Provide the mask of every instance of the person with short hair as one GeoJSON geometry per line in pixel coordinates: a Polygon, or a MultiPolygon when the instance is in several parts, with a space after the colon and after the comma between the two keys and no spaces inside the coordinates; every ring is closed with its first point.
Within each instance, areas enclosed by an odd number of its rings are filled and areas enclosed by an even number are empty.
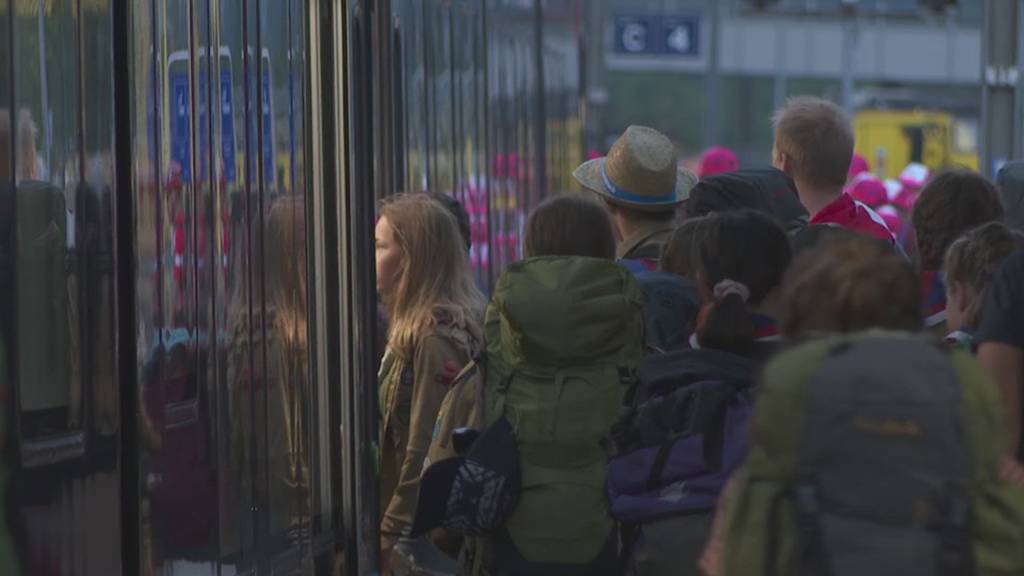
{"type": "Polygon", "coordinates": [[[524,240],[524,253],[527,258],[539,256],[581,256],[614,260],[616,245],[610,216],[602,206],[590,198],[577,194],[563,194],[547,198],[532,213],[527,223],[524,240]]]}
{"type": "Polygon", "coordinates": [[[954,240],[971,229],[986,223],[1000,220],[1005,212],[995,184],[975,172],[963,169],[954,169],[942,172],[931,179],[921,192],[913,209],[912,218],[921,270],[920,280],[924,304],[925,326],[937,330],[939,337],[948,333],[945,324],[947,316],[946,289],[941,271],[944,258],[947,250],[954,240]]]}
{"type": "Polygon", "coordinates": [[[944,274],[947,298],[947,328],[951,333],[945,338],[948,345],[975,351],[974,334],[980,321],[986,293],[992,277],[1012,252],[1024,246],[1024,234],[1013,231],[1000,222],[991,222],[966,233],[952,243],[946,253],[944,264],[944,274]]]}
{"type": "Polygon", "coordinates": [[[675,229],[677,208],[686,200],[697,179],[692,173],[678,166],[678,158],[674,145],[665,135],[652,128],[640,126],[630,126],[616,141],[607,156],[585,162],[574,171],[573,176],[585,188],[597,194],[607,205],[621,240],[616,255],[619,260],[638,261],[648,270],[655,270],[664,244],[675,229]]]}
{"type": "Polygon", "coordinates": [[[773,147],[773,165],[794,178],[800,200],[811,216],[810,224],[834,223],[894,244],[895,239],[883,220],[870,208],[844,193],[854,149],[854,132],[849,115],[835,104],[817,97],[801,96],[790,99],[787,105],[774,114],[775,139],[773,147]]]}
{"type": "Polygon", "coordinates": [[[385,200],[375,229],[377,291],[387,310],[389,323],[386,353],[381,365],[379,383],[381,459],[381,530],[382,562],[387,566],[398,538],[410,532],[417,506],[420,477],[440,406],[454,377],[479,351],[483,337],[482,326],[484,300],[470,272],[464,244],[455,219],[441,204],[422,194],[401,194],[385,200]]]}

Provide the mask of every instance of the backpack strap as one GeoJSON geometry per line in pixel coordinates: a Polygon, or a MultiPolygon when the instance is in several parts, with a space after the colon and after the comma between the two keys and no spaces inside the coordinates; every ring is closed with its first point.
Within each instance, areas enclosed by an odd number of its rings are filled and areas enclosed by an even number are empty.
{"type": "Polygon", "coordinates": [[[732,383],[723,383],[712,390],[703,389],[698,392],[692,387],[690,394],[694,395],[696,406],[690,409],[696,413],[706,413],[710,416],[702,422],[690,423],[681,435],[672,435],[661,443],[653,461],[647,480],[647,490],[653,490],[663,485],[662,475],[675,443],[680,439],[696,433],[702,434],[702,449],[705,464],[709,470],[721,471],[725,439],[725,430],[729,404],[740,389],[739,385],[732,383]]]}
{"type": "Polygon", "coordinates": [[[945,503],[946,508],[944,516],[946,520],[940,528],[940,544],[937,561],[936,576],[972,576],[976,573],[971,538],[970,523],[970,500],[965,490],[961,489],[950,490],[949,497],[945,503]]]}
{"type": "Polygon", "coordinates": [[[499,381],[495,388],[496,393],[493,407],[495,418],[500,418],[506,416],[505,411],[505,407],[508,391],[511,387],[511,383],[515,375],[515,369],[512,369],[499,381]]]}
{"type": "Polygon", "coordinates": [[[796,508],[798,520],[798,533],[797,574],[811,576],[830,576],[832,572],[822,538],[819,519],[820,511],[820,504],[817,487],[811,479],[804,479],[797,484],[793,491],[793,500],[796,508]]]}

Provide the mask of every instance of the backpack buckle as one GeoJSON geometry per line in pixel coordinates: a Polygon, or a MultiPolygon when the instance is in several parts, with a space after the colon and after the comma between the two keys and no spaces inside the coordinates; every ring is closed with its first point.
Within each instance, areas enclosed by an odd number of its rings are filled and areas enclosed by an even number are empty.
{"type": "Polygon", "coordinates": [[[800,519],[801,531],[817,531],[817,519],[820,511],[816,486],[809,482],[805,482],[798,485],[794,492],[794,499],[800,519]]]}
{"type": "Polygon", "coordinates": [[[799,483],[794,490],[794,501],[798,516],[798,527],[801,552],[800,555],[801,565],[807,569],[797,573],[828,576],[832,574],[821,537],[819,524],[820,502],[817,486],[811,480],[806,480],[799,483]]]}
{"type": "Polygon", "coordinates": [[[944,520],[939,531],[940,547],[938,553],[938,566],[937,573],[941,576],[952,576],[969,575],[974,573],[974,566],[971,545],[969,521],[970,515],[970,500],[962,494],[956,493],[949,496],[944,503],[944,520]]]}

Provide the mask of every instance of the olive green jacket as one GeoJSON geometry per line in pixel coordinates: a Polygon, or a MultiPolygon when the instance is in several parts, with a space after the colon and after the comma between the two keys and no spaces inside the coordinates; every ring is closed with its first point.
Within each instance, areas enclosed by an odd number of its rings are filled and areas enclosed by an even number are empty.
{"type": "Polygon", "coordinates": [[[664,245],[668,242],[675,230],[674,223],[657,223],[644,226],[635,231],[630,237],[623,239],[617,250],[617,259],[648,259],[656,261],[660,259],[664,245]]]}
{"type": "Polygon", "coordinates": [[[410,361],[389,350],[385,355],[379,375],[379,396],[381,415],[381,508],[384,512],[380,530],[386,535],[402,535],[408,532],[414,520],[418,499],[420,477],[431,441],[438,413],[453,380],[470,361],[480,344],[464,327],[449,325],[435,325],[420,338],[410,361]]]}

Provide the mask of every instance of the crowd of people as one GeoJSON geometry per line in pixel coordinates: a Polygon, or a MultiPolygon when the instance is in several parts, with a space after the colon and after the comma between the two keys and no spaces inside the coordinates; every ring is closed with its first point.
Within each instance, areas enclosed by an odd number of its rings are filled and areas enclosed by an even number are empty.
{"type": "Polygon", "coordinates": [[[680,167],[672,141],[651,127],[628,127],[605,157],[591,158],[573,173],[584,191],[549,197],[530,214],[524,237],[525,258],[506,269],[487,303],[470,276],[466,215],[451,198],[418,194],[396,196],[383,203],[376,228],[377,282],[387,346],[380,370],[382,562],[386,574],[554,575],[769,574],[1024,574],[1024,469],[1020,468],[1024,373],[1024,234],[1005,225],[1000,189],[978,173],[956,168],[932,174],[911,165],[896,186],[876,178],[855,150],[849,115],[828,100],[798,96],[777,112],[771,168],[741,170],[734,154],[720,147],[706,153],[700,178],[680,167]],[[451,560],[447,568],[426,566],[438,559],[451,560]]]}

